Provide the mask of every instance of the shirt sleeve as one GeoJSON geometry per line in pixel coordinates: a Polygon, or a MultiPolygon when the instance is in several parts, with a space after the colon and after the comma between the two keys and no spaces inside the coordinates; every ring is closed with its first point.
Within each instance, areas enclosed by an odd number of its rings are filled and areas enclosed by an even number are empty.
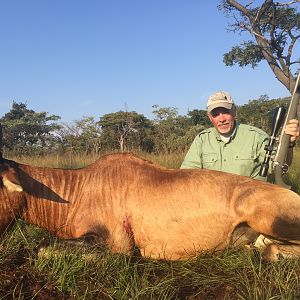
{"type": "Polygon", "coordinates": [[[181,169],[185,169],[202,168],[202,143],[200,138],[199,135],[197,135],[190,147],[180,167],[181,169]]]}
{"type": "MultiPolygon", "coordinates": [[[[260,169],[265,157],[266,152],[265,149],[265,145],[267,145],[269,140],[269,136],[266,134],[264,134],[260,136],[258,141],[257,144],[257,150],[259,163],[255,169],[254,169],[252,174],[251,176],[252,178],[264,181],[268,180],[267,179],[267,177],[263,177],[259,175],[260,169]]],[[[269,172],[270,174],[271,168],[271,161],[270,159],[269,172]]]]}

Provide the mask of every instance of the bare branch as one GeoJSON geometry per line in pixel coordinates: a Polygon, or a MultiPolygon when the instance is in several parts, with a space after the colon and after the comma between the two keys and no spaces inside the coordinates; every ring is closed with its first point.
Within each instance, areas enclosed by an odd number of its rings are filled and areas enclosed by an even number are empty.
{"type": "MultiPolygon", "coordinates": [[[[285,7],[300,2],[300,0],[286,1],[288,2],[275,2],[272,0],[264,0],[260,6],[254,7],[255,0],[246,1],[246,4],[241,4],[242,1],[230,0],[226,0],[227,8],[231,15],[235,21],[232,26],[235,31],[247,31],[253,36],[261,50],[262,55],[279,81],[290,91],[292,92],[295,80],[290,69],[293,51],[297,40],[300,37],[297,31],[297,36],[294,36],[294,30],[298,31],[298,27],[295,19],[284,18],[284,12],[285,10],[289,11],[289,7],[285,7]],[[287,51],[286,55],[283,54],[285,50],[287,51]],[[240,13],[240,17],[236,12],[240,13]]],[[[249,64],[251,64],[251,54],[249,57],[249,64]]],[[[245,60],[245,57],[241,56],[241,60],[245,60]]],[[[295,12],[295,18],[299,15],[295,12]]]]}
{"type": "Polygon", "coordinates": [[[296,3],[300,3],[300,0],[296,0],[288,2],[284,3],[277,2],[273,3],[277,6],[288,6],[296,3]]]}
{"type": "Polygon", "coordinates": [[[256,1],[254,0],[252,1],[250,1],[247,5],[246,3],[245,7],[249,7],[256,1]]]}
{"type": "Polygon", "coordinates": [[[300,64],[300,60],[296,61],[290,62],[290,65],[299,64],[300,64]]]}
{"type": "Polygon", "coordinates": [[[292,56],[293,49],[297,39],[293,37],[291,36],[293,35],[290,35],[291,39],[291,41],[287,51],[288,60],[290,61],[290,59],[292,56]]]}
{"type": "Polygon", "coordinates": [[[226,0],[226,2],[235,8],[249,18],[252,18],[251,12],[247,8],[236,1],[234,0],[226,0]]]}

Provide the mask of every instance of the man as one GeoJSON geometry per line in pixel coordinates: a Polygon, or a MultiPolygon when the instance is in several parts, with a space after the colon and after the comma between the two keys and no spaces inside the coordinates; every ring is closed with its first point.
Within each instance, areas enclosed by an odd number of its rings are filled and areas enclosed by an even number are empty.
{"type": "MultiPolygon", "coordinates": [[[[268,142],[269,136],[263,131],[253,126],[236,123],[236,107],[231,96],[227,92],[221,91],[215,93],[209,97],[207,105],[208,116],[213,126],[213,127],[202,131],[197,135],[188,151],[180,168],[204,168],[238,174],[248,176],[255,179],[266,180],[266,178],[259,176],[260,167],[264,159],[265,155],[264,147],[268,142]]],[[[286,125],[285,132],[290,135],[290,141],[291,153],[296,140],[299,136],[299,124],[297,120],[290,120],[289,124],[286,125]]]]}

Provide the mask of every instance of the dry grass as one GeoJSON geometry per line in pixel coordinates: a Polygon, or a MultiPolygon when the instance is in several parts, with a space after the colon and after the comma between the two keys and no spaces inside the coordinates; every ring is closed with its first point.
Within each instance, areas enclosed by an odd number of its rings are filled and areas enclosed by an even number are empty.
{"type": "MultiPolygon", "coordinates": [[[[67,154],[61,155],[57,154],[53,154],[45,156],[30,157],[26,156],[12,157],[7,157],[21,163],[28,164],[36,166],[44,167],[63,168],[69,168],[73,169],[83,167],[92,163],[100,157],[100,155],[94,155],[72,154],[67,154]]],[[[184,153],[166,154],[151,154],[143,152],[137,152],[135,153],[146,159],[154,162],[163,166],[170,168],[179,168],[185,154],[184,153]]]]}

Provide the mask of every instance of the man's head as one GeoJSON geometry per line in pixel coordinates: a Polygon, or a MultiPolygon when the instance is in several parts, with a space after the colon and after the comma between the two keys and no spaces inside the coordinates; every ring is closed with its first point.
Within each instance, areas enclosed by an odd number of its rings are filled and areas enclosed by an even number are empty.
{"type": "Polygon", "coordinates": [[[220,134],[227,135],[231,134],[234,129],[236,112],[236,108],[233,101],[232,97],[228,93],[223,91],[219,91],[211,95],[208,100],[207,106],[208,116],[213,125],[218,131],[220,134]]]}

